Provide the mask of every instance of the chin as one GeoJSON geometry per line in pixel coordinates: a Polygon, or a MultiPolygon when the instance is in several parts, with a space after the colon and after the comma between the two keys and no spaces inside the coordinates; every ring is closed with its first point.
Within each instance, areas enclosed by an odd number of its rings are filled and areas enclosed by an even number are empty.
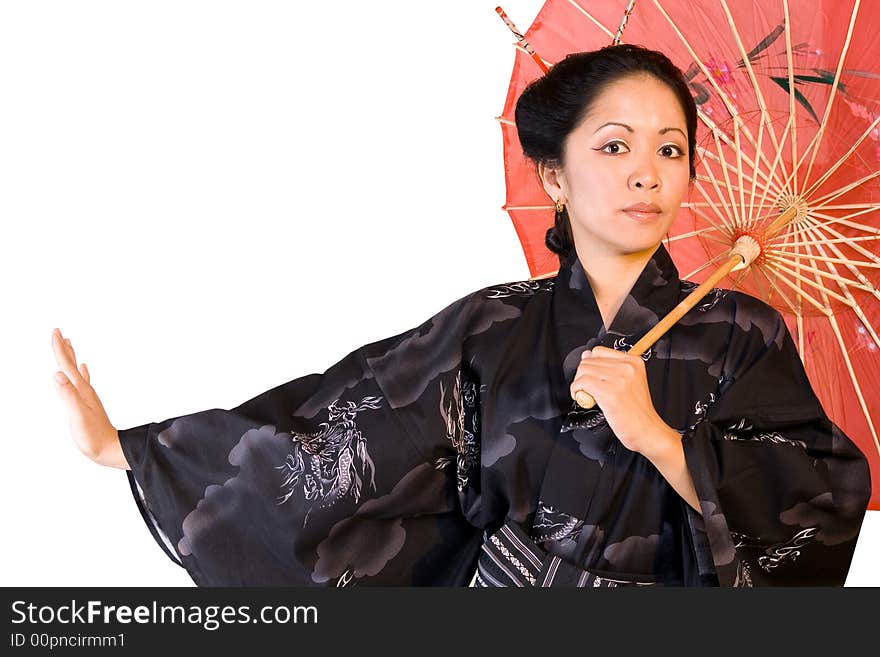
{"type": "Polygon", "coordinates": [[[652,253],[657,249],[662,242],[662,240],[656,240],[658,241],[637,244],[631,243],[618,246],[618,251],[620,255],[634,255],[652,253]]]}

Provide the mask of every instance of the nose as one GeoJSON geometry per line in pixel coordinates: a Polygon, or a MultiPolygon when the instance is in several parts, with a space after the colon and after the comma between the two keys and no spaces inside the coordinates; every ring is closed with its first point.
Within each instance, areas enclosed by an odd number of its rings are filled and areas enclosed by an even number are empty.
{"type": "Polygon", "coordinates": [[[660,180],[655,168],[652,163],[642,163],[637,170],[632,173],[629,180],[630,188],[641,190],[647,189],[652,190],[659,189],[660,185],[660,180]]]}

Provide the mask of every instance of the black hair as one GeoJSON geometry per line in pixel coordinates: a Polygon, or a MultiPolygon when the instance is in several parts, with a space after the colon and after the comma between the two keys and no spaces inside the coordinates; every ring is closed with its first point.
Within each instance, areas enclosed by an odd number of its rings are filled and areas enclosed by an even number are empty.
{"type": "MultiPolygon", "coordinates": [[[[563,164],[564,143],[569,134],[581,123],[595,101],[608,85],[626,76],[643,73],[649,74],[666,84],[678,97],[686,119],[691,180],[696,179],[695,156],[697,121],[696,104],[682,71],[662,52],[631,44],[608,45],[598,50],[570,54],[550,68],[545,74],[528,85],[518,99],[515,110],[515,121],[520,142],[525,156],[535,163],[557,168],[563,164]]],[[[574,245],[568,211],[565,207],[561,212],[556,212],[554,226],[547,230],[545,237],[546,247],[559,256],[560,262],[573,252],[574,245]]]]}

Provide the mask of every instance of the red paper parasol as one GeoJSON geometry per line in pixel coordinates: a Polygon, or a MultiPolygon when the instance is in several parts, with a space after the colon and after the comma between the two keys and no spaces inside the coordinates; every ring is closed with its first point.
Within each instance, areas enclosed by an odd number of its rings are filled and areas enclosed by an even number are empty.
{"type": "Polygon", "coordinates": [[[503,132],[508,211],[520,238],[533,279],[556,273],[558,257],[544,246],[544,236],[554,219],[553,207],[532,165],[522,154],[513,117],[516,101],[525,86],[566,55],[624,41],[663,51],[686,74],[698,108],[697,179],[672,228],[667,246],[683,279],[704,283],[730,256],[731,248],[744,234],[753,237],[762,246],[759,256],[745,268],[726,272],[717,284],[757,296],[783,313],[816,393],[830,418],[849,435],[869,458],[874,488],[868,509],[880,509],[880,338],[875,328],[880,322],[880,258],[877,254],[880,229],[880,72],[873,43],[880,28],[880,13],[858,0],[747,0],[645,0],[641,2],[548,0],[524,35],[503,15],[518,38],[516,58],[500,124],[503,132]]]}

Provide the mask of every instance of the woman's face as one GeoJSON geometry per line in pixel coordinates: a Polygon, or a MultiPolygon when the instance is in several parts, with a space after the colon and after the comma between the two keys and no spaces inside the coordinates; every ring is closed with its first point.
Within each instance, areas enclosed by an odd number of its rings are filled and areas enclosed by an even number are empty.
{"type": "Polygon", "coordinates": [[[620,255],[653,252],[663,239],[675,218],[689,187],[689,168],[686,120],[676,94],[667,85],[651,75],[635,74],[618,80],[608,86],[596,99],[587,116],[568,136],[565,143],[562,170],[540,169],[544,186],[551,198],[565,201],[578,255],[620,255]],[[625,209],[637,203],[656,204],[660,212],[640,216],[628,213],[625,209]]]}

